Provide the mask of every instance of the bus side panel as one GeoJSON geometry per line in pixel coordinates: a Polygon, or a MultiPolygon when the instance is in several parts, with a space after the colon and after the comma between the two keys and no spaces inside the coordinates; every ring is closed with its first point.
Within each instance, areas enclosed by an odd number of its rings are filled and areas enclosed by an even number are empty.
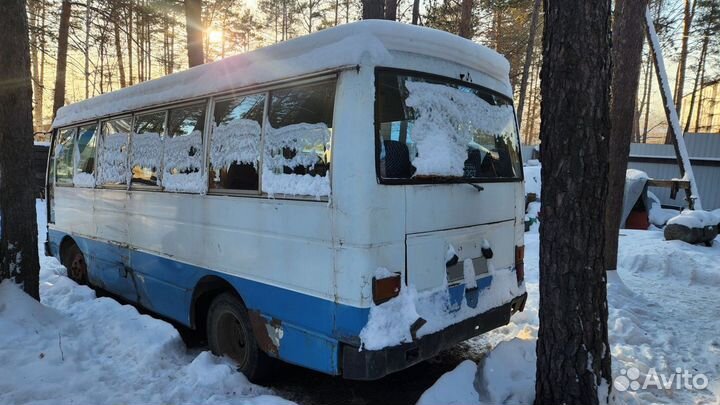
{"type": "Polygon", "coordinates": [[[222,278],[230,283],[242,298],[249,311],[257,314],[265,321],[266,329],[260,333],[269,333],[267,328],[279,328],[279,344],[276,349],[278,357],[284,361],[326,373],[336,375],[340,373],[338,361],[340,341],[337,336],[357,336],[367,320],[369,310],[344,305],[307,294],[221,272],[211,270],[144,252],[135,250],[130,252],[141,305],[153,311],[189,326],[193,287],[204,277],[210,275],[222,278]],[[342,319],[341,325],[336,325],[336,319],[342,319]]]}
{"type": "Polygon", "coordinates": [[[126,271],[125,264],[127,257],[127,249],[114,244],[70,234],[53,229],[49,229],[48,238],[51,254],[62,262],[60,248],[63,240],[67,235],[77,244],[85,257],[89,280],[91,284],[120,296],[125,299],[133,302],[137,302],[137,296],[132,275],[126,271]]]}
{"type": "MultiPolygon", "coordinates": [[[[133,250],[124,252],[135,266],[133,274],[138,290],[137,296],[126,297],[129,301],[136,302],[158,314],[189,326],[192,289],[202,277],[212,275],[225,279],[234,287],[243,299],[249,311],[258,313],[268,324],[280,325],[281,332],[277,349],[278,357],[284,361],[337,376],[341,372],[338,360],[341,340],[335,336],[357,336],[367,320],[368,309],[352,307],[310,295],[216,271],[203,268],[141,251],[133,250]],[[165,282],[171,275],[175,283],[165,282]]],[[[97,257],[108,251],[115,251],[122,248],[103,242],[70,234],[87,257],[97,257]]],[[[58,257],[58,246],[67,233],[50,229],[50,242],[54,255],[58,257]]],[[[93,260],[90,264],[93,274],[104,273],[107,269],[101,261],[93,260]]],[[[118,284],[105,284],[109,292],[118,293],[118,284]]]]}

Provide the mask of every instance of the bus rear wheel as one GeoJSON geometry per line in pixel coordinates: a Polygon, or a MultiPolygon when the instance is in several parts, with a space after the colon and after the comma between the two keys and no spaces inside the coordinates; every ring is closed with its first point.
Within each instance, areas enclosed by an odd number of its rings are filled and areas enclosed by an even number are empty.
{"type": "Polygon", "coordinates": [[[239,370],[252,382],[262,381],[269,375],[272,359],[260,349],[255,338],[246,308],[240,299],[229,293],[223,293],[213,300],[208,312],[207,323],[207,334],[209,347],[214,354],[227,356],[237,364],[239,370]]]}
{"type": "Polygon", "coordinates": [[[82,252],[75,243],[71,243],[66,250],[65,254],[63,256],[63,264],[67,270],[69,278],[79,284],[84,285],[88,285],[87,265],[82,252]]]}

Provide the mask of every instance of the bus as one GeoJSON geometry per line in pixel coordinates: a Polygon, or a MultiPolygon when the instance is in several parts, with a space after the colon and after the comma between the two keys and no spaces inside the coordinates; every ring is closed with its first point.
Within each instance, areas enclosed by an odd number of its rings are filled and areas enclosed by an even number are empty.
{"type": "Polygon", "coordinates": [[[446,32],[377,19],[343,25],[131,86],[60,108],[53,123],[53,139],[47,177],[48,231],[46,253],[59,259],[74,281],[100,289],[203,334],[212,353],[229,357],[253,382],[268,376],[276,359],[347,379],[374,380],[427,359],[459,342],[505,325],[526,303],[523,260],[524,198],[520,146],[507,61],[492,50],[446,32]]]}

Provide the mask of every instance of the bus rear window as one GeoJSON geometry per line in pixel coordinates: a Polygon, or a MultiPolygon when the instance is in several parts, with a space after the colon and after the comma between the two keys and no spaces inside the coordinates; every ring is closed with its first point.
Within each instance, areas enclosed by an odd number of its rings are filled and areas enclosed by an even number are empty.
{"type": "Polygon", "coordinates": [[[379,178],[384,179],[394,179],[400,183],[425,182],[475,182],[505,180],[510,181],[519,179],[522,171],[514,109],[509,99],[468,83],[420,75],[407,75],[392,71],[378,70],[376,80],[376,131],[379,178]]]}

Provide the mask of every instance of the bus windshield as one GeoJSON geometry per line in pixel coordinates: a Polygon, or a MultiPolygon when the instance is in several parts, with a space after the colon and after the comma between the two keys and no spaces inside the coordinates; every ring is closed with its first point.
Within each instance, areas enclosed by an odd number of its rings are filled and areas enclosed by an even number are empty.
{"type": "Polygon", "coordinates": [[[468,83],[421,74],[415,75],[389,70],[378,70],[376,78],[376,148],[379,178],[393,183],[513,181],[520,179],[522,171],[518,136],[514,111],[511,101],[505,97],[468,83]]]}

